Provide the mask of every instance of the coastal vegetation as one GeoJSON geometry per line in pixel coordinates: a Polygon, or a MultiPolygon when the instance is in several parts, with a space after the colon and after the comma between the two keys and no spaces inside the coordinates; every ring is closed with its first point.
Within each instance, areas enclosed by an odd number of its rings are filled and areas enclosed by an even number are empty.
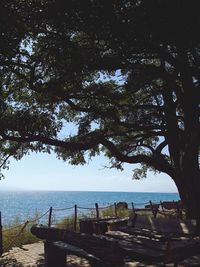
{"type": "Polygon", "coordinates": [[[31,224],[24,228],[22,232],[21,231],[23,225],[19,224],[18,220],[16,218],[16,221],[9,225],[4,226],[3,229],[3,251],[6,252],[14,247],[22,247],[22,245],[34,243],[38,241],[39,241],[39,239],[33,235],[31,234],[30,229],[32,225],[33,224],[31,224]]]}
{"type": "MultiPolygon", "coordinates": [[[[28,223],[27,226],[21,232],[21,230],[25,224],[26,223],[21,223],[18,217],[16,217],[13,223],[6,225],[3,226],[3,245],[4,253],[13,247],[20,247],[26,244],[30,244],[39,241],[39,240],[36,236],[32,235],[32,234],[30,230],[33,225],[37,223],[35,220],[36,217],[40,217],[38,213],[34,217],[34,222],[35,223],[28,223]]],[[[69,216],[61,218],[58,220],[54,220],[53,225],[51,226],[62,229],[70,230],[74,231],[74,222],[75,218],[74,215],[69,215],[69,216]]],[[[76,230],[79,231],[79,224],[78,222],[82,219],[91,218],[95,218],[95,214],[92,212],[88,212],[88,213],[83,215],[83,214],[78,216],[77,221],[77,226],[76,230]]],[[[104,209],[101,213],[101,217],[114,217],[114,214],[113,207],[111,207],[104,209]]],[[[130,209],[118,209],[118,217],[121,218],[129,216],[132,212],[130,209]]],[[[33,218],[29,218],[31,222],[33,218]]],[[[47,226],[47,222],[43,224],[47,226]]]]}
{"type": "Polygon", "coordinates": [[[123,169],[123,162],[132,164],[141,163],[141,168],[134,170],[133,178],[138,179],[145,176],[148,169],[165,173],[171,177],[176,185],[182,201],[190,218],[200,218],[200,169],[199,164],[200,138],[200,48],[199,31],[200,25],[198,1],[162,1],[158,0],[110,1],[105,0],[35,1],[20,1],[12,0],[0,2],[0,66],[1,70],[0,75],[1,88],[0,95],[0,146],[1,168],[6,168],[10,157],[20,159],[31,151],[46,152],[56,151],[58,157],[75,165],[84,164],[93,157],[102,153],[108,157],[112,168],[123,169]],[[69,123],[74,125],[74,136],[68,129],[69,123]]]}

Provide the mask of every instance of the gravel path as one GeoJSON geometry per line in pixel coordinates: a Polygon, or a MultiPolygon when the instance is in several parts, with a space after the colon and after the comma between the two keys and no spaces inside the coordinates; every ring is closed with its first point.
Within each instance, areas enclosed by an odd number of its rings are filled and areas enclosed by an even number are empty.
{"type": "MultiPolygon", "coordinates": [[[[15,247],[8,252],[3,254],[0,260],[0,267],[44,267],[44,246],[42,241],[32,244],[24,245],[20,248],[15,247]]],[[[89,263],[84,259],[77,257],[73,255],[68,255],[67,260],[67,265],[65,266],[72,267],[90,267],[89,263]]],[[[193,257],[192,259],[185,261],[181,264],[179,264],[179,267],[181,267],[200,266],[200,256],[198,257],[193,257]]],[[[148,266],[138,262],[129,262],[124,265],[124,267],[142,267],[148,266]]],[[[164,266],[159,264],[160,265],[148,265],[149,267],[162,266],[164,266]]],[[[169,264],[165,266],[173,266],[173,264],[169,264]]]]}

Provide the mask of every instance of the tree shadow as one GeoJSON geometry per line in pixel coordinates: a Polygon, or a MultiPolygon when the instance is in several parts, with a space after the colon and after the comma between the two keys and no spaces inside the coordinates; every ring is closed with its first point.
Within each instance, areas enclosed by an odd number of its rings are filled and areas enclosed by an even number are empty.
{"type": "MultiPolygon", "coordinates": [[[[9,257],[9,255],[7,255],[0,258],[0,267],[24,267],[24,264],[19,262],[14,258],[13,257],[9,257]]],[[[39,257],[37,261],[34,265],[36,267],[36,266],[39,267],[44,267],[44,254],[42,253],[38,255],[40,256],[39,257]]]]}
{"type": "Polygon", "coordinates": [[[2,258],[1,260],[0,258],[0,266],[3,267],[23,267],[23,265],[15,260],[16,259],[9,258],[11,259],[5,258],[7,259],[2,258]]]}
{"type": "Polygon", "coordinates": [[[36,264],[38,264],[35,266],[40,267],[44,267],[44,259],[39,259],[36,264]]]}

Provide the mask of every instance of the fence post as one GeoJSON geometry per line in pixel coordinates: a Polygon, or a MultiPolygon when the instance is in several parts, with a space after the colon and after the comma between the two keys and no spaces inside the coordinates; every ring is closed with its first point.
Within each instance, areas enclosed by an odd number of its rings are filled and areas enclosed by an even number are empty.
{"type": "Polygon", "coordinates": [[[152,201],[149,201],[151,208],[154,218],[156,218],[158,210],[157,204],[153,204],[152,201]]]}
{"type": "Polygon", "coordinates": [[[49,213],[48,226],[49,227],[51,227],[52,217],[52,207],[50,207],[49,213]]]}
{"type": "Polygon", "coordinates": [[[164,216],[166,219],[167,216],[165,210],[163,206],[162,201],[160,201],[161,208],[164,216]]]}
{"type": "Polygon", "coordinates": [[[117,205],[115,201],[114,206],[115,217],[117,217],[117,205]]]}
{"type": "Polygon", "coordinates": [[[77,227],[77,206],[75,203],[74,210],[75,208],[74,221],[74,230],[76,233],[77,227]]]}
{"type": "Polygon", "coordinates": [[[133,213],[135,213],[134,203],[132,201],[131,204],[133,213]]]}
{"type": "Polygon", "coordinates": [[[96,213],[96,218],[99,219],[99,212],[98,203],[95,203],[96,213]]]}
{"type": "Polygon", "coordinates": [[[2,222],[1,211],[0,213],[0,255],[4,254],[3,253],[3,244],[2,231],[2,222]]]}

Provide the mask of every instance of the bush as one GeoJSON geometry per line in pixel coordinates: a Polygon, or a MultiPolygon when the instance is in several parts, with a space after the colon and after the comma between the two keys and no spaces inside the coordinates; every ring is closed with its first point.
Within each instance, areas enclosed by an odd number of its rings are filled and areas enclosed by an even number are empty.
{"type": "MultiPolygon", "coordinates": [[[[111,206],[102,210],[101,211],[101,217],[115,217],[115,213],[114,206],[111,206]]],[[[128,217],[132,214],[133,211],[130,209],[118,208],[117,211],[117,217],[121,218],[128,217]]]]}

